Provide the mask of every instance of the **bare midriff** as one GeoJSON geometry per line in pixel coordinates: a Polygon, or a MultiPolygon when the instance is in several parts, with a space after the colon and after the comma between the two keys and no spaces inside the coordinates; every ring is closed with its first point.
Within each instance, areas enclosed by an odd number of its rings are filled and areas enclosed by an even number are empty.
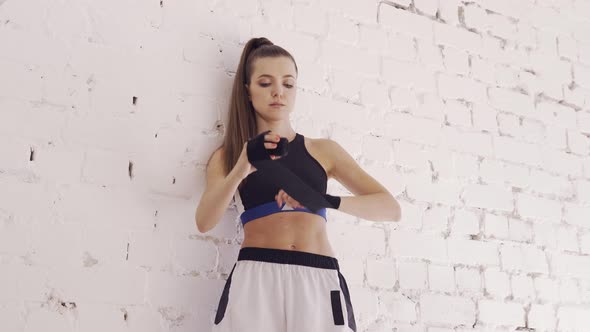
{"type": "Polygon", "coordinates": [[[330,245],[326,230],[326,221],[322,216],[308,212],[296,211],[289,211],[275,213],[249,221],[244,226],[244,239],[241,247],[259,247],[301,251],[313,253],[328,256],[335,257],[334,253],[330,245]]]}

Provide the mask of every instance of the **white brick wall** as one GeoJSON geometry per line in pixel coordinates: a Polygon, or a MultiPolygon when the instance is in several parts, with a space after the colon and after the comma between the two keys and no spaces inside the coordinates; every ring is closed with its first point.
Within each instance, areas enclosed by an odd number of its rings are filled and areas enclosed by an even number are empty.
{"type": "MultiPolygon", "coordinates": [[[[196,231],[193,212],[203,190],[205,163],[222,138],[218,120],[226,121],[231,84],[244,42],[261,35],[293,52],[301,75],[293,127],[307,136],[334,138],[401,202],[404,218],[398,223],[379,223],[329,211],[329,236],[348,281],[360,331],[588,331],[590,321],[590,2],[586,0],[496,0],[492,1],[434,0],[296,0],[68,1],[0,0],[0,331],[209,331],[221,290],[237,255],[243,235],[236,206],[230,206],[219,225],[206,235],[196,231]]],[[[338,182],[330,181],[329,192],[349,194],[338,182]]]]}

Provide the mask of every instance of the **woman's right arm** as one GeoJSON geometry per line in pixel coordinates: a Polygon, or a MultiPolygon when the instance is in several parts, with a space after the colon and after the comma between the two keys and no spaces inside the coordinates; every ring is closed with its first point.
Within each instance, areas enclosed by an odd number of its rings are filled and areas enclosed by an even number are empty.
{"type": "MultiPolygon", "coordinates": [[[[234,193],[243,179],[256,170],[250,163],[248,159],[247,145],[248,141],[243,143],[241,154],[229,174],[225,175],[224,166],[223,147],[215,151],[208,162],[206,179],[207,178],[206,188],[198,205],[195,217],[198,230],[202,233],[204,233],[215,227],[225,212],[234,193]]],[[[280,140],[280,136],[268,133],[266,134],[260,134],[256,137],[264,136],[264,148],[269,149],[275,149],[280,140]]],[[[280,156],[271,155],[271,159],[280,158],[280,156]]]]}
{"type": "Polygon", "coordinates": [[[234,167],[229,174],[225,175],[223,164],[223,153],[222,148],[215,151],[210,160],[207,167],[206,182],[206,188],[199,202],[195,215],[195,219],[199,232],[203,233],[207,232],[216,226],[225,212],[239,184],[244,177],[243,174],[238,167],[234,167]]]}

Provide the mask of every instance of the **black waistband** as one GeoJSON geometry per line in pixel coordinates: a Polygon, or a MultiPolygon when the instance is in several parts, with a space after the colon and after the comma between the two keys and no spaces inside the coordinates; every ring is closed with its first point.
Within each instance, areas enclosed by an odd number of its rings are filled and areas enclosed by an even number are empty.
{"type": "Polygon", "coordinates": [[[338,260],[334,257],[317,254],[308,252],[270,248],[250,247],[245,247],[240,249],[237,261],[244,260],[249,260],[262,261],[276,263],[301,265],[320,268],[339,270],[338,260]]]}

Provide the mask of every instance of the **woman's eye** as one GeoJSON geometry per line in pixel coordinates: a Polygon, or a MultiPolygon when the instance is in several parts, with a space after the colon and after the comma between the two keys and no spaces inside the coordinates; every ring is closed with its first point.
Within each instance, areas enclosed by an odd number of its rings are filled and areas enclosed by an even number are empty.
{"type": "MultiPolygon", "coordinates": [[[[265,87],[267,87],[271,84],[269,83],[260,83],[260,86],[265,87]]],[[[284,85],[289,88],[293,88],[293,85],[287,84],[284,85]]]]}

